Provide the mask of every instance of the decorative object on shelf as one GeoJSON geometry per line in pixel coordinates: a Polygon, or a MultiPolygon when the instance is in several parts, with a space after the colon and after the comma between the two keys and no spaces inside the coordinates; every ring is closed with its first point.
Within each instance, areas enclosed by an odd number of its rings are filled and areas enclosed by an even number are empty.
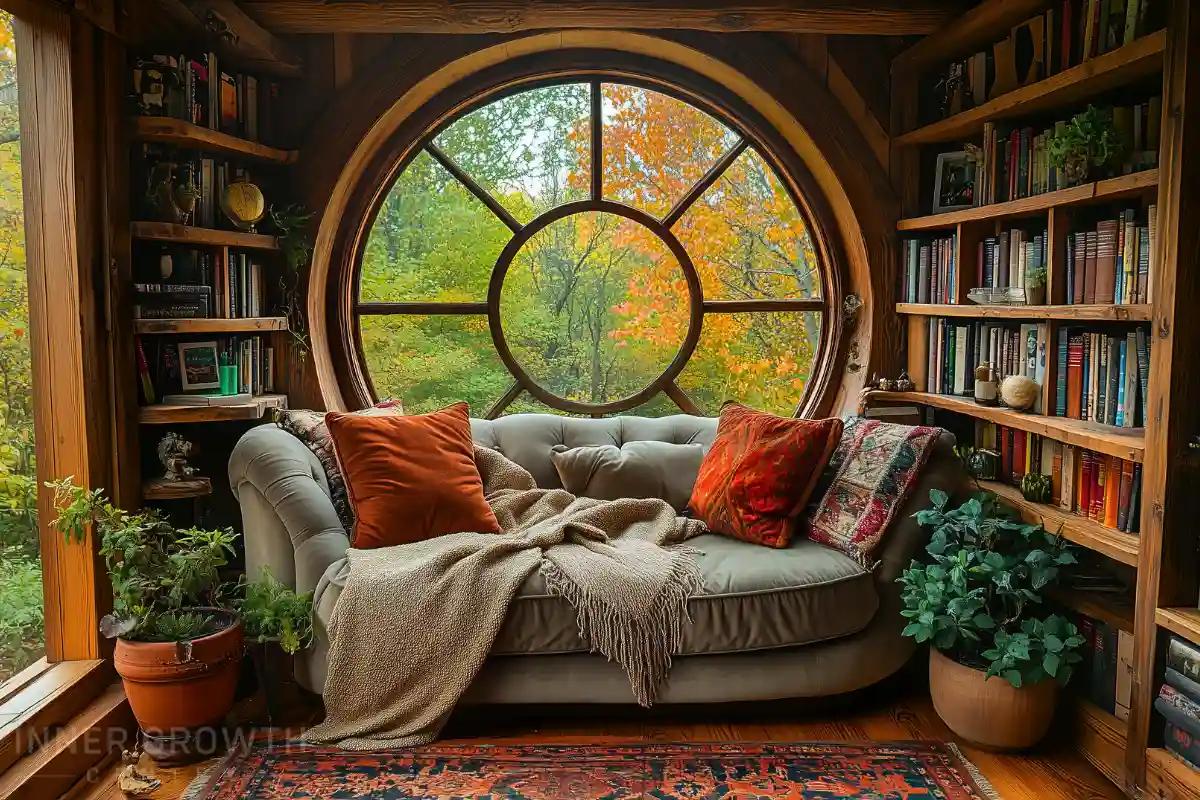
{"type": "Polygon", "coordinates": [[[1025,299],[1026,305],[1037,306],[1045,305],[1048,274],[1046,266],[1041,264],[1027,268],[1026,272],[1025,299]]]}
{"type": "Polygon", "coordinates": [[[879,390],[884,391],[892,391],[894,387],[892,379],[886,378],[880,378],[878,382],[878,386],[879,390]]]}
{"type": "Polygon", "coordinates": [[[880,379],[878,373],[873,373],[865,385],[865,390],[879,389],[880,379]]]}
{"type": "Polygon", "coordinates": [[[970,446],[955,447],[954,451],[959,458],[967,472],[977,480],[996,480],[999,461],[999,454],[991,450],[981,449],[970,446]]]}
{"type": "Polygon", "coordinates": [[[1027,377],[1018,375],[1009,375],[1000,383],[999,390],[1000,398],[1007,407],[1016,410],[1027,410],[1033,407],[1036,401],[1039,388],[1036,382],[1027,377]]]}
{"type": "Polygon", "coordinates": [[[977,304],[984,305],[1019,305],[1026,304],[1026,294],[1023,289],[1012,287],[1005,288],[974,288],[968,291],[968,299],[977,304]]]}
{"type": "Polygon", "coordinates": [[[1022,476],[1020,489],[1023,497],[1028,501],[1038,503],[1046,503],[1050,501],[1052,486],[1050,476],[1032,472],[1028,472],[1022,476]]]}
{"type": "Polygon", "coordinates": [[[219,370],[218,346],[214,340],[206,342],[185,342],[178,345],[181,385],[183,392],[207,390],[221,390],[219,370]]]}
{"type": "Polygon", "coordinates": [[[147,178],[146,199],[151,209],[160,221],[183,225],[191,218],[201,194],[195,183],[192,167],[186,164],[181,166],[169,161],[159,161],[153,165],[147,178]]]}
{"type": "Polygon", "coordinates": [[[1072,548],[1062,537],[1049,534],[1042,526],[1024,523],[991,492],[976,493],[957,509],[947,509],[948,495],[935,489],[929,493],[933,507],[917,512],[918,523],[932,529],[928,566],[915,560],[897,581],[903,585],[904,616],[910,621],[902,633],[920,642],[931,642],[930,690],[936,712],[956,734],[975,744],[995,749],[1021,749],[1042,739],[1052,722],[1059,686],[1068,684],[1084,640],[1070,620],[1053,614],[1043,617],[1042,591],[1058,582],[1061,568],[1077,563],[1072,548]]]}
{"type": "Polygon", "coordinates": [[[256,227],[266,214],[266,203],[261,189],[251,182],[243,180],[229,184],[225,189],[220,199],[220,205],[223,212],[236,228],[245,232],[255,232],[256,227]]]}
{"type": "Polygon", "coordinates": [[[948,153],[942,153],[937,156],[933,205],[934,214],[971,208],[975,207],[975,161],[966,150],[948,153]]]}
{"type": "Polygon", "coordinates": [[[975,402],[980,405],[993,406],[998,405],[998,389],[995,369],[993,364],[987,363],[976,367],[974,371],[974,387],[973,394],[975,402]]]}
{"type": "Polygon", "coordinates": [[[1049,143],[1050,166],[1062,169],[1068,186],[1076,186],[1093,180],[1093,169],[1102,169],[1111,163],[1118,161],[1124,149],[1122,138],[1112,119],[1111,110],[1105,110],[1089,105],[1086,111],[1076,115],[1064,126],[1057,129],[1049,143]]]}
{"type": "Polygon", "coordinates": [[[168,481],[180,481],[191,477],[197,474],[199,470],[187,463],[196,453],[195,445],[174,432],[167,432],[157,445],[157,455],[165,470],[163,478],[168,481]]]}
{"type": "Polygon", "coordinates": [[[174,270],[173,257],[168,248],[163,247],[160,254],[159,263],[159,272],[161,279],[165,281],[171,277],[174,270]]]}
{"type": "Polygon", "coordinates": [[[910,392],[915,390],[915,385],[909,376],[907,370],[902,370],[900,374],[894,382],[895,390],[901,392],[910,392]]]}
{"type": "Polygon", "coordinates": [[[279,247],[283,254],[286,268],[281,274],[279,285],[279,306],[289,323],[289,328],[302,356],[307,354],[309,347],[308,329],[304,309],[302,272],[307,265],[312,253],[313,244],[309,229],[309,224],[313,216],[304,206],[295,204],[278,208],[271,206],[268,213],[270,227],[278,239],[279,247]]]}

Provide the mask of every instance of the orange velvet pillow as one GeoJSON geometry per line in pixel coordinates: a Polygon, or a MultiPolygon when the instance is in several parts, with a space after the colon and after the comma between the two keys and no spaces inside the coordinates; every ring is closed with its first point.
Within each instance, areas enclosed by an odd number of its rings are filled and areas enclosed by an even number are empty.
{"type": "Polygon", "coordinates": [[[689,506],[695,515],[704,521],[712,531],[766,546],[784,548],[790,544],[796,519],[805,506],[841,437],[843,426],[841,419],[811,420],[783,418],[728,402],[722,409],[714,444],[702,462],[689,506]]]}
{"type": "Polygon", "coordinates": [[[361,550],[415,542],[454,532],[500,533],[500,526],[484,498],[482,481],[474,459],[468,404],[464,402],[430,414],[406,416],[371,416],[333,412],[326,414],[326,421],[346,483],[348,496],[356,520],[351,535],[352,546],[361,550]]]}

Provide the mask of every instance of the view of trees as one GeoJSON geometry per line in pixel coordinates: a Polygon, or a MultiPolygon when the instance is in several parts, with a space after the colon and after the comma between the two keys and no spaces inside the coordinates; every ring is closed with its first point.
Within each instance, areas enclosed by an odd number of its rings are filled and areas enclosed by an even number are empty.
{"type": "Polygon", "coordinates": [[[43,646],[43,602],[37,526],[30,352],[28,340],[28,303],[18,119],[16,61],[11,15],[0,11],[0,682],[40,656],[43,646]]]}
{"type": "MultiPolygon", "coordinates": [[[[515,255],[500,293],[500,322],[513,356],[531,379],[558,398],[604,404],[630,397],[649,385],[674,360],[687,333],[690,309],[684,269],[663,240],[642,224],[606,210],[569,215],[539,230],[515,255]]],[[[512,230],[424,150],[405,169],[385,199],[370,234],[363,260],[359,297],[365,302],[484,302],[498,256],[512,238],[512,230]]],[[[746,148],[671,227],[696,268],[707,300],[813,300],[822,297],[818,262],[804,219],[778,175],[752,146],[746,148]]],[[[523,91],[469,112],[442,130],[433,142],[521,225],[566,202],[589,198],[592,186],[590,84],[560,84],[523,91]]],[[[707,113],[668,95],[634,86],[606,83],[602,84],[603,196],[662,219],[730,150],[741,146],[740,136],[707,113]]],[[[363,351],[378,396],[401,398],[409,411],[424,412],[464,399],[482,416],[514,383],[492,344],[487,315],[373,314],[360,316],[363,351]]],[[[820,310],[762,310],[705,314],[699,344],[676,382],[702,411],[714,414],[730,399],[789,416],[801,401],[820,342],[820,310]]],[[[631,413],[655,416],[679,412],[661,393],[631,413]]],[[[504,413],[550,410],[525,392],[504,413]]]]}

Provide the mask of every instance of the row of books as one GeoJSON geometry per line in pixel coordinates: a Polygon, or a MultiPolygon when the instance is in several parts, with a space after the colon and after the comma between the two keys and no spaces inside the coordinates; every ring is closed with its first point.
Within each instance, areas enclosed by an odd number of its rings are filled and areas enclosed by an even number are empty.
{"type": "MultiPolygon", "coordinates": [[[[258,395],[274,390],[276,370],[274,349],[261,334],[222,337],[209,344],[218,355],[218,363],[223,366],[237,366],[236,392],[258,395]]],[[[176,343],[167,341],[161,337],[135,337],[135,346],[143,404],[151,405],[180,393],[182,388],[180,346],[176,343]]],[[[216,405],[220,402],[209,402],[205,405],[216,405]]]]}
{"type": "Polygon", "coordinates": [[[133,68],[134,101],[137,112],[145,116],[167,116],[253,141],[273,141],[273,110],[279,95],[279,83],[242,73],[223,71],[215,53],[209,52],[194,57],[186,55],[158,54],[136,59],[133,68]]]}
{"type": "Polygon", "coordinates": [[[1141,464],[1098,453],[1036,434],[977,419],[975,426],[975,448],[996,454],[997,474],[984,477],[1019,486],[1024,475],[1030,473],[1045,475],[1051,479],[1051,503],[1060,509],[1094,521],[1109,528],[1136,535],[1140,530],[1141,464]]]}
{"type": "Polygon", "coordinates": [[[267,306],[267,290],[264,265],[243,252],[230,251],[228,260],[214,259],[210,253],[196,254],[196,281],[187,283],[134,283],[134,315],[136,319],[202,319],[206,318],[237,319],[264,316],[267,306]]]}
{"type": "MultiPolygon", "coordinates": [[[[1044,272],[1049,268],[1048,235],[1046,230],[1032,234],[1020,228],[1014,228],[999,235],[981,240],[978,245],[976,279],[978,287],[997,289],[1010,287],[1024,289],[1032,284],[1028,276],[1039,271],[1044,272]]],[[[1044,273],[1041,279],[1041,285],[1047,284],[1044,273]]]]}
{"type": "MultiPolygon", "coordinates": [[[[1041,384],[1045,380],[1048,327],[1047,323],[998,323],[990,321],[930,318],[927,364],[930,391],[947,395],[974,396],[974,370],[978,365],[990,363],[995,366],[1001,378],[1011,375],[1021,375],[1041,384]]],[[[1033,409],[1040,414],[1040,401],[1033,409]]]]}
{"type": "Polygon", "coordinates": [[[979,106],[1017,88],[1031,84],[1126,44],[1160,27],[1159,15],[1154,12],[1160,0],[1062,0],[1049,6],[1045,12],[1012,28],[1009,36],[984,50],[950,64],[924,81],[922,119],[931,121],[979,106]]]}
{"type": "Polygon", "coordinates": [[[1055,415],[1121,427],[1132,428],[1144,426],[1149,379],[1151,338],[1145,325],[1118,335],[1066,327],[1058,328],[1056,345],[1057,375],[1055,390],[1055,415]]]}
{"type": "Polygon", "coordinates": [[[1076,695],[1086,698],[1102,710],[1112,714],[1120,720],[1128,720],[1132,695],[1133,649],[1134,639],[1131,633],[1083,615],[1075,615],[1074,621],[1084,641],[1080,654],[1083,660],[1076,668],[1070,686],[1076,695]]]}
{"type": "Polygon", "coordinates": [[[1164,747],[1194,769],[1200,769],[1200,689],[1200,648],[1177,636],[1171,635],[1167,648],[1164,682],[1153,706],[1165,719],[1164,747]]]}
{"type": "MultiPolygon", "coordinates": [[[[147,185],[165,181],[171,176],[177,188],[190,187],[195,189],[195,205],[183,222],[197,227],[213,229],[236,229],[221,208],[221,199],[229,185],[240,182],[254,182],[249,171],[242,165],[229,160],[183,152],[155,143],[143,143],[135,167],[144,173],[144,181],[147,185]]],[[[156,206],[159,200],[155,192],[144,197],[145,213],[152,218],[159,213],[156,206]]]]}
{"type": "Polygon", "coordinates": [[[1132,304],[1149,302],[1149,278],[1155,268],[1155,255],[1157,214],[1155,205],[1149,205],[1145,223],[1139,225],[1137,209],[1125,209],[1114,219],[1100,220],[1095,230],[1075,232],[1067,236],[1066,297],[1068,304],[1132,304]]]}
{"type": "Polygon", "coordinates": [[[946,237],[929,240],[909,239],[903,242],[904,261],[902,273],[901,296],[909,303],[957,304],[957,233],[946,237]]]}
{"type": "MultiPolygon", "coordinates": [[[[1057,132],[1064,131],[1069,122],[1063,119],[1040,131],[1031,126],[1017,127],[985,122],[980,153],[977,158],[975,196],[978,204],[984,205],[1030,197],[1066,188],[1067,182],[1062,168],[1050,166],[1049,142],[1057,132]]],[[[1160,97],[1155,97],[1144,103],[1112,108],[1110,112],[1121,139],[1120,146],[1125,157],[1119,172],[1126,174],[1156,167],[1162,111],[1160,97]]]]}

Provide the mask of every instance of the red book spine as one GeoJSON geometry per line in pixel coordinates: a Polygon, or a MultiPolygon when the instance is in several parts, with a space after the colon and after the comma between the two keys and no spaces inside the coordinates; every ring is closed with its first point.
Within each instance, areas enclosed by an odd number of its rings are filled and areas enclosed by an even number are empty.
{"type": "Polygon", "coordinates": [[[1130,501],[1132,496],[1133,472],[1133,462],[1121,460],[1121,473],[1118,496],[1117,528],[1121,530],[1127,530],[1130,501]]]}
{"type": "Polygon", "coordinates": [[[1083,339],[1081,334],[1076,334],[1069,337],[1068,344],[1067,375],[1067,417],[1080,420],[1082,416],[1083,339]]]}
{"type": "Polygon", "coordinates": [[[1014,433],[1014,440],[1012,473],[1012,483],[1019,486],[1023,475],[1025,474],[1027,455],[1027,441],[1028,437],[1025,431],[1018,431],[1014,433]]]}
{"type": "Polygon", "coordinates": [[[1089,511],[1089,516],[1093,521],[1102,522],[1104,502],[1104,458],[1098,454],[1092,453],[1091,503],[1089,511]]]}

